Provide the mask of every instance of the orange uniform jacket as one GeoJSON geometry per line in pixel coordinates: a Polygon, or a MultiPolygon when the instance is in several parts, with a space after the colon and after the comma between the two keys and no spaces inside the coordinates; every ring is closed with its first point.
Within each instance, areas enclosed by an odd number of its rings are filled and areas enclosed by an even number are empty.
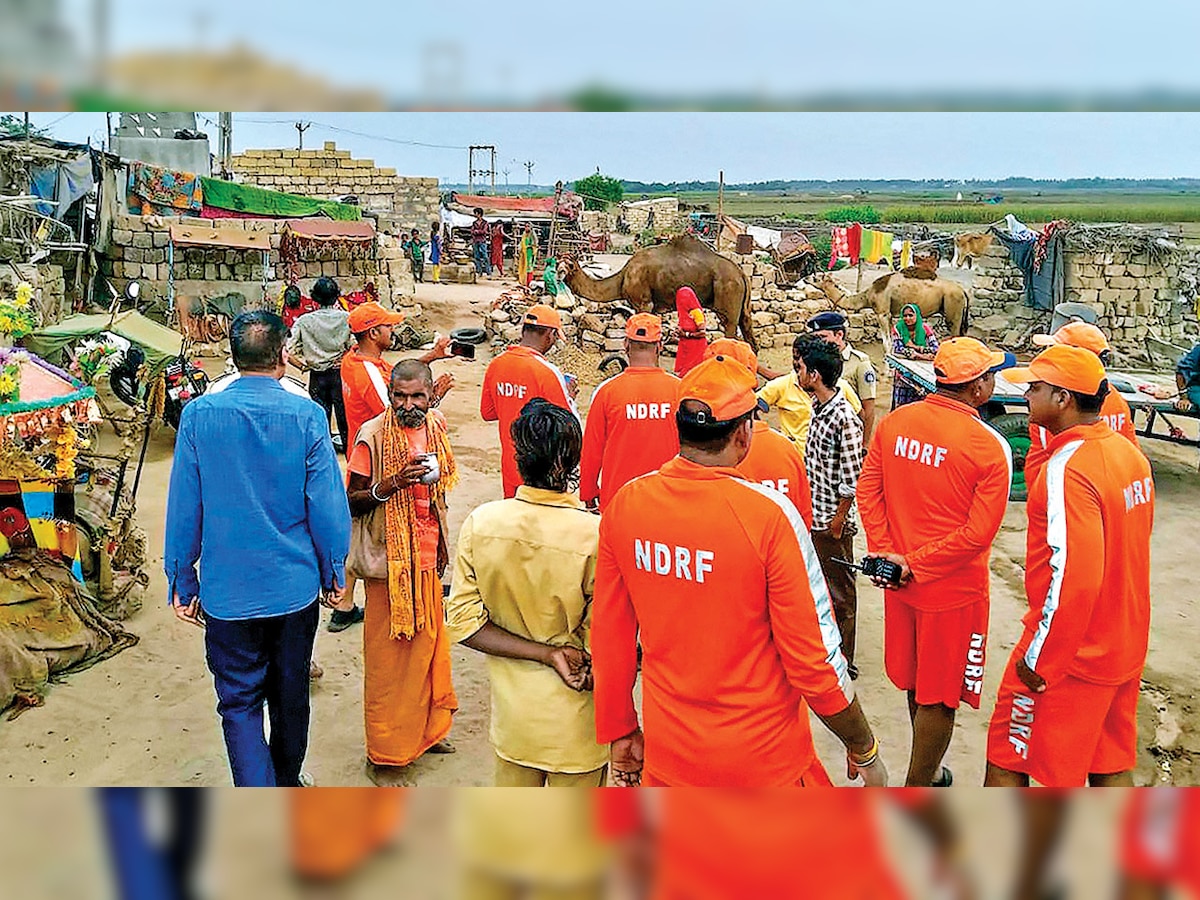
{"type": "Polygon", "coordinates": [[[755,421],[750,451],[736,469],[747,479],[770,487],[785,495],[799,513],[807,528],[811,530],[813,516],[811,490],[807,475],[803,456],[797,451],[797,446],[781,434],[772,430],[765,421],[755,421]]]}
{"type": "Polygon", "coordinates": [[[981,420],[974,408],[937,394],[889,413],[877,426],[858,484],[857,499],[870,553],[892,552],[904,555],[913,573],[913,580],[895,595],[914,608],[924,611],[952,610],[989,597],[989,553],[1006,511],[1012,473],[1012,456],[1006,440],[981,420]]]}
{"type": "Polygon", "coordinates": [[[741,479],[733,468],[707,468],[677,456],[656,472],[628,483],[615,497],[601,519],[591,646],[594,667],[597,740],[603,744],[632,733],[639,726],[632,695],[637,673],[636,645],[641,640],[646,774],[666,785],[794,786],[816,760],[805,702],[821,715],[837,714],[851,704],[853,693],[827,589],[811,539],[794,509],[778,493],[741,479]]]}
{"type": "Polygon", "coordinates": [[[1027,664],[1051,686],[1065,675],[1100,684],[1120,685],[1141,674],[1148,646],[1150,615],[1150,537],[1153,523],[1154,493],[1150,465],[1142,453],[1104,422],[1075,426],[1051,438],[1049,462],[1031,487],[1028,502],[1026,590],[1030,608],[1023,621],[1026,629],[1018,645],[1027,664]]]}
{"type": "Polygon", "coordinates": [[[386,411],[387,403],[379,394],[381,385],[386,398],[393,365],[380,358],[361,356],[355,348],[343,356],[340,367],[343,397],[347,420],[348,440],[348,453],[355,445],[358,432],[363,424],[386,411]],[[372,376],[372,369],[380,376],[377,382],[372,376]]]}
{"type": "MultiPolygon", "coordinates": [[[[1120,433],[1140,449],[1140,444],[1135,430],[1132,412],[1126,400],[1114,389],[1110,389],[1102,405],[1100,414],[1113,431],[1120,433]]],[[[1026,456],[1024,469],[1026,485],[1030,486],[1049,458],[1048,446],[1051,436],[1047,430],[1030,422],[1029,428],[1030,447],[1026,456]]]]}
{"type": "Polygon", "coordinates": [[[586,421],[581,463],[580,497],[588,505],[599,496],[601,510],[605,508],[619,489],[631,479],[655,470],[678,453],[679,445],[675,416],[679,391],[680,379],[657,367],[632,367],[600,384],[593,395],[586,421]]]}
{"type": "Polygon", "coordinates": [[[522,483],[517,467],[510,428],[524,406],[535,398],[543,398],[549,402],[575,412],[575,405],[569,396],[565,380],[560,370],[537,351],[519,344],[508,348],[488,365],[483,382],[480,409],[484,421],[498,421],[502,454],[502,475],[505,498],[512,498],[522,483]]]}

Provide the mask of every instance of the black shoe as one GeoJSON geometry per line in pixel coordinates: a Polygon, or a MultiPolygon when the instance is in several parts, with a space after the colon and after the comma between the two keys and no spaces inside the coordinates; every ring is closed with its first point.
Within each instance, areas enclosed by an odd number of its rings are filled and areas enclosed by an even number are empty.
{"type": "Polygon", "coordinates": [[[858,679],[859,675],[859,671],[854,664],[848,664],[848,673],[851,680],[854,681],[858,679]]]}
{"type": "Polygon", "coordinates": [[[354,625],[362,622],[364,618],[364,613],[361,607],[355,606],[349,611],[333,610],[327,626],[327,630],[334,633],[341,632],[354,625]]]}
{"type": "Polygon", "coordinates": [[[930,786],[937,788],[947,788],[953,786],[953,775],[949,767],[943,765],[937,778],[932,781],[930,786]]]}

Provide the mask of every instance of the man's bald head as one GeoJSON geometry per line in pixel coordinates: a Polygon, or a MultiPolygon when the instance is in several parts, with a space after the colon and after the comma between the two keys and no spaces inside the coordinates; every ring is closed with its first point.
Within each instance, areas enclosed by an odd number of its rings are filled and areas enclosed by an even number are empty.
{"type": "Polygon", "coordinates": [[[432,389],[434,382],[434,378],[430,366],[418,359],[405,359],[400,361],[394,366],[391,376],[391,382],[393,386],[398,382],[405,381],[422,381],[432,389]]]}

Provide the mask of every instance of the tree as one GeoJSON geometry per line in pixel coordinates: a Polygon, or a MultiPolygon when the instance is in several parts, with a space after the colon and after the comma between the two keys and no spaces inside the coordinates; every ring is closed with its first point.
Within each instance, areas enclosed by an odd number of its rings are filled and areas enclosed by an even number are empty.
{"type": "Polygon", "coordinates": [[[603,175],[597,169],[596,173],[575,181],[574,190],[583,196],[586,210],[601,210],[606,209],[610,203],[619,203],[625,194],[621,180],[603,175]]]}
{"type": "MultiPolygon", "coordinates": [[[[25,136],[26,132],[23,117],[7,113],[0,115],[0,137],[25,136]]],[[[44,136],[46,131],[31,124],[29,131],[31,136],[44,136]]]]}

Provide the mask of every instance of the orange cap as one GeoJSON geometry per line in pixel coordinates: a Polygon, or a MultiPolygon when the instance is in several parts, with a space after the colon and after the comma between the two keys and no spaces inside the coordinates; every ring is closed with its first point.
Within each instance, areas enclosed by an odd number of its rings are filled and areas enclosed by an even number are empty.
{"type": "Polygon", "coordinates": [[[356,306],[349,314],[348,324],[352,334],[361,334],[376,326],[385,325],[391,326],[399,324],[404,321],[404,315],[393,310],[386,309],[377,302],[369,301],[356,306]]]}
{"type": "Polygon", "coordinates": [[[625,335],[629,340],[637,342],[656,343],[661,340],[662,332],[662,321],[660,317],[649,313],[637,313],[628,320],[625,330],[625,335]]]}
{"type": "Polygon", "coordinates": [[[1008,381],[1019,384],[1042,382],[1077,393],[1095,395],[1106,378],[1106,371],[1096,354],[1089,350],[1064,344],[1057,344],[1047,348],[1035,358],[1028,367],[1011,369],[1004,374],[1008,381]]]}
{"type": "Polygon", "coordinates": [[[697,424],[713,424],[730,421],[756,408],[757,401],[754,391],[756,379],[743,363],[729,356],[717,355],[700,363],[686,374],[680,386],[680,413],[684,418],[697,424]],[[683,401],[697,401],[707,406],[707,410],[699,413],[688,413],[682,410],[683,401]]]}
{"type": "Polygon", "coordinates": [[[752,374],[757,374],[758,364],[756,354],[746,342],[729,338],[721,338],[709,344],[705,355],[706,359],[721,355],[730,357],[740,362],[750,370],[752,374]]]}
{"type": "Polygon", "coordinates": [[[1111,348],[1103,332],[1095,325],[1080,321],[1074,321],[1066,324],[1050,335],[1035,334],[1032,339],[1033,343],[1040,346],[1050,346],[1061,344],[1080,348],[1091,351],[1097,355],[1111,348]]]}
{"type": "Polygon", "coordinates": [[[544,304],[537,304],[530,307],[526,312],[522,320],[522,325],[533,325],[557,329],[561,331],[562,325],[560,314],[553,308],[544,304]]]}
{"type": "Polygon", "coordinates": [[[978,378],[991,370],[1004,366],[1008,360],[1006,354],[991,350],[978,340],[968,337],[955,337],[941,343],[933,362],[936,378],[939,383],[951,385],[962,384],[978,378]]]}

